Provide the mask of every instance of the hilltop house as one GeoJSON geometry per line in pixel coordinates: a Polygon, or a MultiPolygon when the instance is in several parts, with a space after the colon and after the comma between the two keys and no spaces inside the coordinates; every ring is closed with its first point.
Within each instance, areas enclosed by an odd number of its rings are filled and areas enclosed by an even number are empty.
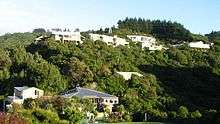
{"type": "Polygon", "coordinates": [[[55,40],[58,41],[65,42],[72,41],[76,41],[78,43],[82,43],[81,39],[81,35],[79,31],[73,31],[75,32],[68,30],[64,29],[66,30],[56,29],[52,29],[52,35],[54,35],[55,40]]]}
{"type": "Polygon", "coordinates": [[[124,76],[122,77],[126,80],[132,79],[131,78],[132,75],[136,75],[140,77],[143,76],[143,75],[137,72],[115,72],[118,74],[122,76],[124,76]]]}
{"type": "Polygon", "coordinates": [[[158,45],[155,38],[153,37],[138,35],[128,35],[126,36],[134,42],[140,42],[142,44],[142,48],[147,48],[152,51],[157,50],[167,49],[161,45],[158,45]]]}
{"type": "Polygon", "coordinates": [[[112,108],[115,107],[113,106],[119,103],[119,101],[118,97],[109,94],[94,90],[80,87],[77,87],[73,89],[66,92],[60,95],[66,98],[78,97],[81,98],[88,98],[92,100],[93,102],[97,104],[97,106],[101,104],[106,106],[110,111],[111,112],[112,112],[112,108]]]}
{"type": "Polygon", "coordinates": [[[102,41],[108,44],[109,45],[117,46],[122,45],[124,46],[130,44],[124,39],[116,36],[112,36],[97,34],[93,34],[91,33],[89,34],[91,39],[95,41],[98,40],[102,41]]]}
{"type": "Polygon", "coordinates": [[[4,101],[4,108],[6,104],[10,106],[11,103],[23,104],[23,103],[25,99],[30,98],[35,99],[40,97],[43,96],[44,92],[44,91],[34,87],[29,87],[23,86],[25,87],[14,87],[14,91],[13,96],[8,96],[4,101]]]}
{"type": "Polygon", "coordinates": [[[189,44],[189,47],[194,48],[206,49],[210,49],[213,44],[214,43],[208,44],[207,44],[202,41],[198,41],[194,42],[190,42],[189,44]]]}
{"type": "Polygon", "coordinates": [[[46,35],[42,35],[37,37],[36,37],[34,41],[35,44],[40,43],[42,41],[47,41],[45,40],[49,38],[50,37],[46,35]]]}

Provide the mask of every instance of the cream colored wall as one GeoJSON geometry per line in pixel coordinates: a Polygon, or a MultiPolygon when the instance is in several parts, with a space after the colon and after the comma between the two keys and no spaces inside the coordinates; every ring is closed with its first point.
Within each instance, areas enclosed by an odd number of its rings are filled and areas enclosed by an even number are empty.
{"type": "Polygon", "coordinates": [[[131,79],[132,74],[139,76],[143,76],[143,75],[137,72],[115,72],[117,73],[122,76],[123,76],[124,79],[127,80],[131,79]]]}
{"type": "Polygon", "coordinates": [[[108,44],[109,45],[115,45],[116,46],[121,45],[125,45],[129,44],[125,39],[121,38],[120,38],[116,36],[112,37],[114,36],[103,35],[97,34],[90,34],[91,39],[95,41],[98,40],[100,40],[108,44]]]}
{"type": "Polygon", "coordinates": [[[197,42],[193,42],[189,43],[189,46],[193,48],[199,48],[210,49],[211,44],[210,46],[210,44],[206,44],[201,41],[197,42]]]}
{"type": "Polygon", "coordinates": [[[112,107],[113,109],[114,105],[119,103],[119,101],[118,97],[113,97],[115,98],[110,97],[112,98],[102,98],[105,100],[101,103],[107,106],[106,107],[111,111],[109,112],[112,112],[112,107]],[[110,102],[112,99],[113,102],[112,103],[110,102]],[[107,100],[107,101],[106,102],[106,100],[107,100]],[[116,101],[116,102],[115,103],[115,101],[116,101]]]}
{"type": "Polygon", "coordinates": [[[55,36],[55,40],[60,41],[61,39],[62,38],[58,35],[62,35],[63,39],[63,40],[70,41],[81,41],[81,36],[80,32],[53,32],[52,34],[56,35],[55,36]],[[68,37],[65,37],[66,34],[68,37]]]}
{"type": "Polygon", "coordinates": [[[23,99],[29,98],[33,98],[33,99],[43,96],[43,91],[33,87],[34,88],[30,88],[23,91],[22,96],[23,94],[23,99]],[[39,95],[35,95],[35,91],[36,89],[39,93],[39,95]]]}

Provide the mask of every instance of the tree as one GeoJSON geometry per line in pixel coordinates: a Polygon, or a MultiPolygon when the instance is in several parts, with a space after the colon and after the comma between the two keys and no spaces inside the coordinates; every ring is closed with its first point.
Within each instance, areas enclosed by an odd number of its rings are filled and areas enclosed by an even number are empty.
{"type": "Polygon", "coordinates": [[[33,33],[43,34],[47,32],[46,31],[44,28],[37,28],[33,30],[33,33]]]}
{"type": "Polygon", "coordinates": [[[182,65],[187,64],[188,64],[188,62],[187,58],[181,51],[177,51],[176,56],[178,62],[179,60],[180,64],[184,64],[182,65]]]}
{"type": "Polygon", "coordinates": [[[184,28],[184,26],[179,23],[176,22],[156,20],[147,20],[140,18],[139,19],[135,18],[126,18],[126,19],[118,21],[118,28],[120,31],[125,30],[127,30],[123,32],[130,32],[133,34],[139,33],[139,34],[143,33],[144,34],[150,34],[155,36],[161,39],[164,39],[170,41],[174,40],[191,41],[192,39],[192,37],[190,31],[184,28]]]}
{"type": "Polygon", "coordinates": [[[86,83],[91,82],[93,79],[93,74],[92,72],[87,65],[83,62],[79,61],[79,59],[75,58],[71,58],[70,62],[67,62],[66,66],[63,68],[63,72],[68,75],[70,76],[71,80],[73,83],[74,84],[78,84],[82,86],[86,85],[86,83]]]}
{"type": "Polygon", "coordinates": [[[64,119],[66,119],[70,121],[70,122],[76,124],[74,123],[78,123],[84,118],[84,114],[79,111],[69,107],[67,108],[65,108],[64,111],[65,115],[64,113],[64,119]]]}

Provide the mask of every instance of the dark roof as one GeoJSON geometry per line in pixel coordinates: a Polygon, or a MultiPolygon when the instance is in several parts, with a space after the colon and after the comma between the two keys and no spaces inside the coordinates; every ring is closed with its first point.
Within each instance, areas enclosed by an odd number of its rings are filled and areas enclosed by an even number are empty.
{"type": "Polygon", "coordinates": [[[74,97],[74,96],[82,98],[88,97],[89,98],[97,98],[112,97],[116,97],[116,96],[105,93],[98,91],[85,88],[77,87],[75,89],[68,91],[61,96],[68,97],[74,97]]]}

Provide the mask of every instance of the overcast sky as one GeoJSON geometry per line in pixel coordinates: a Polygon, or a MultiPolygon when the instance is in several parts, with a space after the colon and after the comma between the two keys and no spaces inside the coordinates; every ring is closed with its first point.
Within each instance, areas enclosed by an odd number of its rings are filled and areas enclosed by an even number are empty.
{"type": "Polygon", "coordinates": [[[41,27],[46,29],[59,27],[62,28],[66,27],[72,29],[78,28],[82,30],[95,29],[102,27],[109,27],[113,25],[116,25],[118,20],[127,17],[140,17],[148,19],[163,19],[180,22],[189,30],[194,33],[199,33],[203,34],[211,32],[213,30],[220,30],[220,0],[0,0],[0,35],[9,32],[22,32],[31,31],[35,28],[41,27]]]}

